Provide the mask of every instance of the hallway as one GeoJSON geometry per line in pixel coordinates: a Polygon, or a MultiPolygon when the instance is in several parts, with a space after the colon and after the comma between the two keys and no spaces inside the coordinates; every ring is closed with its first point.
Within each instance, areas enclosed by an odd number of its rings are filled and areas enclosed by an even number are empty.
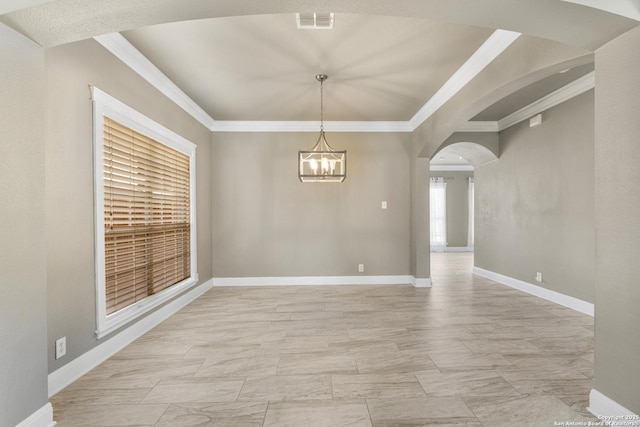
{"type": "Polygon", "coordinates": [[[51,399],[58,426],[350,426],[432,425],[461,426],[552,426],[555,421],[598,421],[586,411],[593,375],[593,318],[471,274],[473,253],[432,253],[432,289],[407,286],[367,286],[231,287],[212,290],[51,399]]]}

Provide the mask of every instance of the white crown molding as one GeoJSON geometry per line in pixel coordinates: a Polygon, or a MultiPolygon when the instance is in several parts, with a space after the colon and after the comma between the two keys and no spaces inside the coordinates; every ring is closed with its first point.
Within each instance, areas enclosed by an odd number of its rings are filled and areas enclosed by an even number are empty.
{"type": "Polygon", "coordinates": [[[430,171],[439,172],[463,172],[474,171],[474,167],[471,165],[430,165],[430,171]]]}
{"type": "MultiPolygon", "coordinates": [[[[319,128],[319,121],[216,121],[210,116],[118,32],[94,37],[96,41],[207,128],[214,132],[317,132],[319,128]]],[[[412,132],[448,101],[520,36],[520,33],[497,29],[450,78],[422,108],[408,121],[335,121],[325,122],[325,129],[332,132],[412,132]]],[[[460,126],[456,131],[471,132],[497,132],[505,129],[583,93],[595,86],[594,72],[592,72],[496,122],[488,121],[470,121],[460,126]]]]}
{"type": "MultiPolygon", "coordinates": [[[[211,130],[214,132],[319,132],[320,128],[320,121],[215,121],[211,130]]],[[[324,121],[324,129],[329,132],[412,132],[409,122],[403,121],[324,121]]]]}
{"type": "Polygon", "coordinates": [[[496,282],[544,299],[593,317],[594,315],[594,304],[554,291],[513,278],[474,266],[473,269],[473,274],[490,279],[496,282]]]}
{"type": "Polygon", "coordinates": [[[459,126],[456,130],[458,132],[498,132],[500,129],[497,121],[469,121],[459,126]]]}
{"type": "Polygon", "coordinates": [[[54,395],[109,358],[171,316],[213,287],[213,280],[209,280],[194,288],[115,335],[110,339],[95,347],[48,375],[48,391],[49,397],[54,395]]]}
{"type": "Polygon", "coordinates": [[[47,402],[45,405],[31,415],[16,426],[17,427],[54,427],[57,423],[53,419],[53,409],[51,403],[47,402]]]}
{"type": "Polygon", "coordinates": [[[457,93],[490,63],[506,49],[521,35],[520,33],[497,29],[447,81],[425,105],[414,115],[410,121],[413,131],[418,127],[457,93]]]}
{"type": "Polygon", "coordinates": [[[593,71],[549,94],[513,113],[499,120],[498,125],[500,131],[505,129],[538,114],[569,100],[595,87],[595,74],[593,71]]]}
{"type": "Polygon", "coordinates": [[[626,408],[595,389],[592,389],[589,398],[589,406],[587,409],[606,425],[616,426],[615,425],[636,427],[640,426],[640,417],[636,414],[626,408]]]}
{"type": "Polygon", "coordinates": [[[213,285],[217,287],[250,286],[312,286],[329,285],[333,286],[338,285],[385,285],[414,284],[416,280],[414,276],[406,275],[392,275],[370,276],[361,275],[363,276],[298,276],[276,277],[239,277],[213,278],[213,285]]]}
{"type": "Polygon", "coordinates": [[[209,116],[200,106],[187,95],[138,50],[119,33],[113,33],[94,37],[95,40],[129,67],[176,104],[207,128],[211,130],[214,124],[214,119],[209,116]]]}
{"type": "MultiPolygon", "coordinates": [[[[319,129],[318,122],[216,121],[210,116],[118,32],[94,37],[95,40],[147,81],[211,131],[220,132],[313,132],[319,129]]],[[[414,116],[410,121],[368,121],[326,122],[326,129],[335,132],[412,132],[463,87],[514,41],[521,34],[503,30],[496,30],[474,54],[451,77],[445,84],[414,116]]]]}

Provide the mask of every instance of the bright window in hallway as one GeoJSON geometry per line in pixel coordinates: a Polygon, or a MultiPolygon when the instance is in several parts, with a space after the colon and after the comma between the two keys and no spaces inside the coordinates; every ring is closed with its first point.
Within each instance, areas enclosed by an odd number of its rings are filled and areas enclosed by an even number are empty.
{"type": "Polygon", "coordinates": [[[474,177],[469,177],[468,180],[468,231],[467,246],[472,249],[474,246],[474,236],[475,232],[474,227],[475,211],[474,213],[475,195],[475,190],[474,177]]]}
{"type": "Polygon", "coordinates": [[[447,240],[446,205],[446,183],[443,177],[432,177],[430,181],[430,241],[431,251],[438,252],[443,252],[446,250],[447,240]]]}
{"type": "Polygon", "coordinates": [[[96,248],[98,336],[102,336],[162,303],[177,293],[196,283],[194,216],[194,186],[195,146],[189,142],[97,89],[93,88],[94,107],[95,173],[96,195],[96,248]]]}

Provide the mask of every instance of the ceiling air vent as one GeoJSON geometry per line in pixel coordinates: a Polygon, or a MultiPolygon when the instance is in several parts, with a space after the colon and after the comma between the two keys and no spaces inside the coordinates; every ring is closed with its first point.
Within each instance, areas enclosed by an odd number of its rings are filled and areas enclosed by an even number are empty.
{"type": "Polygon", "coordinates": [[[333,29],[334,14],[332,13],[296,13],[297,29],[333,29]]]}

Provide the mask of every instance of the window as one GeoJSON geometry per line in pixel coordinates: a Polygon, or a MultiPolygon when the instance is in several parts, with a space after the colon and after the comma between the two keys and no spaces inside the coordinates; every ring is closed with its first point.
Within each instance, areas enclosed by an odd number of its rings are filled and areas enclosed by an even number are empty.
{"type": "Polygon", "coordinates": [[[446,213],[446,183],[442,177],[433,177],[430,181],[430,241],[431,251],[436,252],[444,252],[447,246],[446,213]]]}
{"type": "Polygon", "coordinates": [[[468,180],[469,184],[468,191],[468,208],[469,206],[468,215],[468,241],[467,245],[469,249],[473,249],[474,245],[474,217],[475,219],[474,208],[475,199],[474,190],[474,177],[469,177],[468,180]]]}
{"type": "Polygon", "coordinates": [[[94,106],[94,140],[96,207],[97,334],[102,337],[197,283],[194,228],[195,145],[165,128],[94,87],[92,91],[94,106]]]}

